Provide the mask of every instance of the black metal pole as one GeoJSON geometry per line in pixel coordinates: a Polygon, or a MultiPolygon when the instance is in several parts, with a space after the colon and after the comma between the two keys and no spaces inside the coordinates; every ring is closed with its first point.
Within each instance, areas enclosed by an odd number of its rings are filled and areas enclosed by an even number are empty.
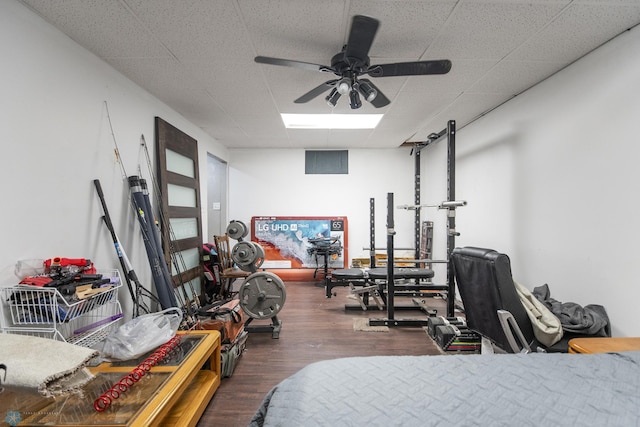
{"type": "Polygon", "coordinates": [[[420,259],[420,255],[421,221],[421,211],[420,207],[421,199],[421,160],[420,156],[421,150],[417,147],[415,147],[415,169],[414,192],[414,204],[416,207],[414,215],[414,245],[415,251],[414,253],[415,259],[420,259]]]}
{"type": "MultiPolygon", "coordinates": [[[[447,232],[448,236],[447,243],[447,283],[448,287],[447,308],[447,316],[453,317],[455,308],[455,281],[451,257],[452,252],[455,247],[456,226],[455,219],[456,207],[449,207],[447,212],[448,216],[447,232]]],[[[454,120],[449,120],[447,127],[447,138],[448,142],[447,157],[447,171],[448,175],[447,186],[447,193],[448,201],[452,201],[456,200],[455,189],[455,144],[456,124],[454,120]]]]}
{"type": "Polygon", "coordinates": [[[387,316],[388,320],[394,320],[394,294],[395,290],[394,283],[394,237],[395,233],[394,226],[394,216],[393,212],[394,200],[394,193],[388,193],[387,196],[387,296],[386,300],[387,308],[387,316]]]}
{"type": "Polygon", "coordinates": [[[375,268],[375,199],[370,197],[370,268],[375,268]]]}
{"type": "Polygon", "coordinates": [[[130,267],[130,263],[116,234],[111,220],[102,188],[99,180],[95,179],[93,182],[100,200],[104,214],[102,218],[111,235],[114,245],[123,273],[134,307],[134,317],[138,316],[138,310],[139,306],[136,294],[133,288],[132,281],[138,285],[139,283],[137,276],[134,270],[130,267]]]}

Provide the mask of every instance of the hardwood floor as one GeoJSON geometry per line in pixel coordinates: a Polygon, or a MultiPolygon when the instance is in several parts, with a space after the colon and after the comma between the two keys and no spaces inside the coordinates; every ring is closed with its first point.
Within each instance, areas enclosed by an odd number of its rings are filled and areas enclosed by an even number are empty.
{"type": "MultiPolygon", "coordinates": [[[[441,350],[420,327],[393,327],[387,332],[354,331],[353,326],[354,319],[363,317],[376,318],[387,318],[387,311],[369,310],[345,310],[345,304],[357,305],[356,301],[348,297],[350,289],[341,287],[333,288],[337,295],[329,299],[325,298],[324,288],[320,283],[304,282],[288,282],[286,286],[286,301],[278,316],[283,323],[279,339],[273,339],[270,333],[251,332],[248,337],[246,350],[239,360],[232,377],[224,379],[199,422],[197,427],[210,426],[247,426],[266,393],[279,382],[308,364],[323,360],[342,357],[384,355],[421,355],[442,354],[441,350]]],[[[394,319],[411,318],[426,319],[427,315],[419,310],[396,310],[394,319]]],[[[430,298],[426,300],[430,308],[438,309],[438,315],[445,315],[445,301],[439,298],[430,298]]],[[[396,305],[412,306],[412,302],[408,299],[396,297],[396,305]]],[[[254,321],[251,325],[271,323],[268,321],[254,321]]]]}

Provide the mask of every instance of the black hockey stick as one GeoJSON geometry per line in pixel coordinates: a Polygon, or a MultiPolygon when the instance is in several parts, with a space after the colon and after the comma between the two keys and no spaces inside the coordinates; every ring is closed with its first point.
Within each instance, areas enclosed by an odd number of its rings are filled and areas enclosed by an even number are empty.
{"type": "MultiPolygon", "coordinates": [[[[135,308],[134,317],[138,317],[139,313],[140,302],[138,299],[138,291],[144,289],[139,280],[125,252],[123,247],[118,238],[112,223],[106,204],[103,191],[99,180],[95,178],[94,182],[103,210],[104,214],[102,218],[110,233],[122,268],[124,272],[124,276],[135,308]],[[136,285],[137,291],[134,292],[132,282],[136,285]]],[[[153,296],[150,292],[149,296],[153,296]]]]}

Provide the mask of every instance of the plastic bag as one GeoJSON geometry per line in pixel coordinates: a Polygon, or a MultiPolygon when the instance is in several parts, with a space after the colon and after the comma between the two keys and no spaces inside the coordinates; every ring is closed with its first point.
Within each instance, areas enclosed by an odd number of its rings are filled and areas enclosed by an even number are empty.
{"type": "Polygon", "coordinates": [[[34,276],[41,275],[45,273],[44,263],[44,259],[29,259],[27,260],[18,260],[15,266],[14,274],[21,280],[29,276],[34,276]]]}
{"type": "Polygon", "coordinates": [[[150,351],[154,350],[174,337],[182,320],[182,310],[172,307],[162,311],[139,316],[122,325],[108,336],[105,340],[102,352],[104,357],[117,360],[128,360],[136,358],[150,351]]]}

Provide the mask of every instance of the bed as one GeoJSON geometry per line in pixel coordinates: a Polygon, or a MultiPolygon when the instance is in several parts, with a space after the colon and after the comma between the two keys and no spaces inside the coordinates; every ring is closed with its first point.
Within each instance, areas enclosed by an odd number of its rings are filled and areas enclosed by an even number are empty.
{"type": "Polygon", "coordinates": [[[640,351],[618,353],[582,354],[498,354],[419,356],[385,356],[344,358],[324,361],[309,365],[281,382],[268,393],[251,421],[250,427],[275,426],[490,426],[592,425],[603,426],[640,426],[640,351]]]}

